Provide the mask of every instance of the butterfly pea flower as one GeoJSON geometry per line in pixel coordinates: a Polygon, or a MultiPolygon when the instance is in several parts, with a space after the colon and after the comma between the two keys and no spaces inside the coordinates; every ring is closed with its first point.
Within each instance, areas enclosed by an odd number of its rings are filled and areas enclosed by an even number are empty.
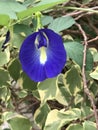
{"type": "Polygon", "coordinates": [[[10,39],[10,31],[8,30],[6,34],[5,41],[3,43],[1,49],[2,47],[2,51],[4,51],[7,47],[9,43],[8,43],[10,39]]]}
{"type": "Polygon", "coordinates": [[[24,41],[20,49],[19,56],[20,62],[22,66],[23,71],[30,77],[30,79],[37,82],[42,81],[48,78],[52,78],[58,75],[62,70],[66,62],[66,52],[64,48],[62,39],[60,35],[49,29],[41,29],[36,32],[35,32],[27,37],[24,41]]]}

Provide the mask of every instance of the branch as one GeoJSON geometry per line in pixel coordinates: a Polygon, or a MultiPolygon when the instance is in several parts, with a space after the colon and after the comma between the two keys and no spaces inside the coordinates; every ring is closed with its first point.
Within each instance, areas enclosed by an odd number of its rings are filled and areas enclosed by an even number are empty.
{"type": "Polygon", "coordinates": [[[78,20],[82,17],[86,16],[87,14],[87,16],[90,15],[94,14],[98,14],[98,6],[97,5],[94,7],[89,8],[85,8],[85,5],[82,5],[79,3],[71,1],[71,3],[72,3],[77,5],[77,3],[79,7],[70,7],[72,6],[68,7],[66,5],[65,9],[67,9],[76,10],[70,13],[68,12],[69,13],[64,16],[71,16],[76,18],[73,19],[78,20]],[[76,16],[77,17],[75,17],[75,16],[76,16]]]}
{"type": "Polygon", "coordinates": [[[98,40],[98,36],[97,36],[94,38],[89,40],[88,43],[90,43],[98,40]]]}
{"type": "Polygon", "coordinates": [[[85,93],[88,97],[90,101],[93,108],[94,114],[95,117],[97,130],[98,130],[98,117],[96,108],[93,97],[92,96],[88,88],[87,83],[85,71],[86,64],[86,60],[87,46],[87,37],[85,33],[80,24],[76,23],[76,25],[80,31],[83,36],[84,40],[84,45],[83,56],[83,60],[82,73],[83,83],[84,87],[84,91],[85,93]]]}
{"type": "MultiPolygon", "coordinates": [[[[84,121],[89,119],[93,117],[94,117],[94,113],[93,113],[91,114],[90,114],[83,118],[81,121],[84,121]]],[[[97,111],[98,113],[98,110],[97,111]]]]}

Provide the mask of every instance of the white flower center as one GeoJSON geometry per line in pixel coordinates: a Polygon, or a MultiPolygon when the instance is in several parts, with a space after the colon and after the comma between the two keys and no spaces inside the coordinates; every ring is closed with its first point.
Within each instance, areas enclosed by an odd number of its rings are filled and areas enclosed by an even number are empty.
{"type": "Polygon", "coordinates": [[[46,47],[40,47],[40,63],[44,65],[47,60],[46,47]]]}

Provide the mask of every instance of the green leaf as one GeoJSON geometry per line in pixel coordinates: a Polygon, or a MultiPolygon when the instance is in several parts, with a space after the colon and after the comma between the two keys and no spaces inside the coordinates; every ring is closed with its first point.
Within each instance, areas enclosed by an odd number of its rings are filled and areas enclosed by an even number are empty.
{"type": "Polygon", "coordinates": [[[10,59],[10,55],[9,48],[10,47],[6,48],[4,52],[0,51],[0,66],[2,66],[7,63],[8,63],[10,59]]]}
{"type": "Polygon", "coordinates": [[[40,100],[40,98],[38,90],[37,89],[33,91],[32,92],[33,96],[37,99],[40,100]]]}
{"type": "MultiPolygon", "coordinates": [[[[58,90],[55,98],[59,103],[60,103],[66,106],[68,106],[69,102],[73,99],[70,98],[72,97],[70,93],[64,85],[63,83],[58,83],[58,87],[59,91],[58,90]]],[[[60,75],[60,79],[61,77],[63,81],[64,80],[64,76],[62,75],[60,75]]],[[[60,81],[59,80],[59,82],[60,82],[60,81]]]]}
{"type": "Polygon", "coordinates": [[[1,48],[2,48],[2,45],[5,39],[1,37],[0,40],[0,66],[2,66],[7,63],[8,63],[10,59],[10,55],[9,48],[8,46],[3,52],[1,48]]]}
{"type": "Polygon", "coordinates": [[[58,33],[63,30],[67,29],[73,25],[74,23],[75,25],[75,21],[72,17],[68,16],[65,16],[67,17],[59,17],[53,20],[48,27],[48,28],[53,30],[58,33]]]}
{"type": "Polygon", "coordinates": [[[28,95],[27,91],[23,90],[19,90],[21,91],[17,92],[17,94],[19,98],[23,98],[27,96],[28,95]]]}
{"type": "Polygon", "coordinates": [[[80,74],[75,66],[73,66],[70,70],[65,73],[64,78],[64,85],[69,91],[72,95],[76,95],[81,89],[82,84],[82,80],[80,76],[80,74]]]}
{"type": "MultiPolygon", "coordinates": [[[[79,43],[74,41],[75,42],[69,41],[71,42],[65,42],[64,45],[67,52],[68,59],[69,58],[71,58],[73,60],[82,68],[83,62],[83,49],[84,49],[83,45],[79,43]]],[[[87,51],[86,66],[86,70],[89,71],[93,69],[93,57],[90,51],[88,49],[87,51]]]]}
{"type": "Polygon", "coordinates": [[[12,44],[13,42],[13,47],[20,49],[21,46],[24,40],[24,36],[22,36],[22,35],[18,33],[14,33],[13,35],[12,44]]]}
{"type": "Polygon", "coordinates": [[[5,69],[0,68],[0,87],[8,85],[7,81],[8,83],[10,80],[9,74],[8,71],[4,70],[5,69]]]}
{"type": "Polygon", "coordinates": [[[29,120],[29,119],[26,118],[22,116],[18,115],[8,120],[9,125],[11,129],[12,130],[31,130],[31,124],[29,120]]]}
{"type": "Polygon", "coordinates": [[[75,105],[81,104],[82,101],[83,103],[84,98],[82,94],[75,94],[77,95],[73,98],[75,98],[74,101],[75,105]]]}
{"type": "Polygon", "coordinates": [[[68,126],[66,130],[83,130],[83,126],[78,124],[72,124],[68,126]]]}
{"type": "Polygon", "coordinates": [[[3,113],[2,117],[3,121],[6,121],[16,116],[17,114],[10,111],[11,112],[7,112],[7,111],[3,113]]]}
{"type": "Polygon", "coordinates": [[[10,99],[11,93],[9,89],[5,86],[1,87],[0,85],[0,98],[4,103],[5,101],[7,106],[7,101],[10,99]]]}
{"type": "Polygon", "coordinates": [[[47,25],[53,21],[53,17],[51,16],[43,16],[41,19],[41,21],[43,26],[47,25]]]}
{"type": "Polygon", "coordinates": [[[27,120],[27,118],[16,113],[9,111],[11,112],[4,112],[3,115],[3,120],[8,122],[9,126],[11,130],[31,130],[31,124],[29,120],[28,118],[27,120]]]}
{"type": "Polygon", "coordinates": [[[98,62],[98,51],[94,56],[94,61],[97,62],[98,62]]]}
{"type": "Polygon", "coordinates": [[[13,28],[14,32],[12,42],[13,44],[12,45],[17,48],[20,49],[20,47],[24,40],[26,36],[30,35],[32,32],[31,28],[29,26],[22,24],[17,24],[14,26],[14,30],[13,28]]]}
{"type": "Polygon", "coordinates": [[[47,117],[44,130],[61,130],[61,127],[67,124],[71,121],[75,120],[81,117],[81,111],[79,109],[75,108],[74,109],[65,111],[59,111],[55,109],[49,112],[49,113],[47,117]]]}
{"type": "Polygon", "coordinates": [[[98,80],[98,67],[96,67],[96,68],[91,74],[90,72],[90,76],[94,79],[98,80]]]}
{"type": "Polygon", "coordinates": [[[43,104],[48,100],[54,99],[56,95],[58,89],[57,84],[57,78],[50,78],[52,79],[47,79],[39,84],[38,86],[38,90],[40,97],[41,103],[43,104]]]}
{"type": "Polygon", "coordinates": [[[44,105],[37,109],[34,115],[34,119],[35,119],[37,125],[40,126],[41,129],[44,127],[47,116],[50,110],[48,105],[47,104],[46,102],[44,105]]]}
{"type": "Polygon", "coordinates": [[[24,89],[35,91],[37,88],[37,82],[32,81],[23,71],[20,75],[20,77],[17,82],[20,86],[24,89]]]}
{"type": "Polygon", "coordinates": [[[97,130],[96,125],[96,123],[89,121],[85,121],[83,124],[83,130],[97,130]]]}
{"type": "Polygon", "coordinates": [[[37,5],[31,8],[28,8],[28,9],[17,14],[18,18],[21,19],[28,16],[32,15],[32,13],[36,13],[38,11],[42,11],[57,5],[58,4],[60,4],[64,2],[68,2],[70,0],[48,0],[50,1],[46,0],[43,0],[37,4],[35,4],[37,5]]]}
{"type": "Polygon", "coordinates": [[[26,10],[26,7],[22,5],[15,1],[9,0],[7,0],[3,1],[5,0],[0,0],[0,14],[7,15],[11,18],[9,19],[17,19],[16,13],[21,11],[26,10]]]}
{"type": "Polygon", "coordinates": [[[24,34],[24,36],[29,35],[32,33],[32,28],[31,30],[30,26],[23,24],[15,24],[14,27],[14,33],[20,33],[22,36],[23,34],[21,33],[25,33],[24,34]]]}
{"type": "MultiPolygon", "coordinates": [[[[94,96],[98,94],[97,89],[98,91],[98,83],[94,81],[90,84],[89,88],[93,95],[94,96]]],[[[95,100],[96,100],[95,103],[97,101],[97,97],[95,100]]]]}
{"type": "Polygon", "coordinates": [[[60,88],[56,95],[55,99],[61,104],[67,106],[71,100],[71,96],[70,95],[66,89],[65,87],[60,87],[60,88]]]}
{"type": "MultiPolygon", "coordinates": [[[[82,106],[81,109],[81,119],[85,118],[90,115],[93,114],[93,111],[90,107],[86,106],[82,106]]],[[[93,117],[89,119],[92,120],[92,118],[95,118],[93,117]]]]}
{"type": "Polygon", "coordinates": [[[20,75],[21,67],[21,66],[18,59],[13,59],[8,66],[8,69],[9,73],[14,80],[17,81],[20,75]]]}
{"type": "Polygon", "coordinates": [[[4,14],[0,14],[0,25],[4,26],[9,24],[10,21],[10,17],[9,16],[4,14]]]}
{"type": "Polygon", "coordinates": [[[60,123],[62,119],[60,119],[58,115],[59,111],[55,109],[53,110],[51,110],[48,115],[46,121],[44,130],[60,130],[59,125],[60,127],[60,123]]]}

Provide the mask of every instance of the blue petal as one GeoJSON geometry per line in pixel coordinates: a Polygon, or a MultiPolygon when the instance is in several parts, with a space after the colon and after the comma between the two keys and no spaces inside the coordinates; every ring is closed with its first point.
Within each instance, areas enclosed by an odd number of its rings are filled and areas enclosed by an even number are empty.
{"type": "Polygon", "coordinates": [[[38,82],[38,81],[42,81],[46,79],[47,78],[51,78],[57,76],[62,70],[65,64],[66,60],[66,52],[64,48],[61,36],[60,36],[51,30],[49,29],[42,29],[38,31],[40,32],[36,32],[27,37],[24,41],[22,45],[20,50],[19,57],[23,69],[31,79],[38,82]],[[45,49],[45,50],[47,58],[45,62],[43,63],[41,63],[40,58],[41,54],[40,47],[41,49],[44,45],[45,49]],[[35,42],[37,37],[38,36],[40,35],[39,39],[38,40],[39,44],[37,49],[35,42]],[[46,44],[48,38],[48,47],[46,44]],[[47,36],[42,35],[42,33],[46,35],[47,36]],[[47,39],[44,38],[47,37],[47,39]]]}
{"type": "Polygon", "coordinates": [[[51,78],[57,76],[62,70],[65,64],[66,60],[66,52],[64,48],[63,43],[61,36],[59,36],[59,35],[55,33],[51,30],[47,29],[49,30],[46,30],[44,31],[47,36],[49,40],[49,46],[47,52],[47,59],[48,59],[45,65],[46,74],[48,78],[51,78]]]}
{"type": "Polygon", "coordinates": [[[19,58],[22,65],[22,67],[24,71],[31,79],[35,81],[39,81],[39,80],[41,81],[45,79],[46,77],[45,71],[43,65],[40,65],[39,57],[40,53],[36,48],[35,44],[34,43],[35,40],[37,35],[39,34],[37,33],[33,33],[33,34],[27,37],[24,41],[21,47],[19,55],[19,58]]]}
{"type": "Polygon", "coordinates": [[[7,47],[7,43],[9,42],[10,38],[10,31],[8,30],[6,34],[6,37],[4,42],[2,46],[2,51],[4,51],[7,47]]]}

